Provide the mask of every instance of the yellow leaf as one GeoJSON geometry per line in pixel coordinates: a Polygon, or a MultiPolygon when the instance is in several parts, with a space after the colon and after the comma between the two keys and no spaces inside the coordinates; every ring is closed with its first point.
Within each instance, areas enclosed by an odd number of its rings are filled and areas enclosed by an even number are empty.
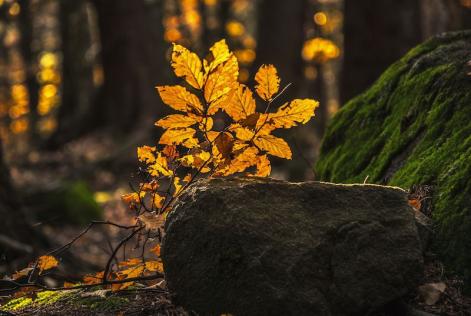
{"type": "MultiPolygon", "coordinates": [[[[180,128],[178,129],[170,129],[165,131],[161,137],[159,141],[160,144],[171,145],[177,145],[184,144],[186,140],[193,139],[196,132],[195,129],[189,128],[180,128]]],[[[198,142],[196,139],[194,142],[193,140],[194,146],[192,147],[197,146],[198,142]]]]}
{"type": "Polygon", "coordinates": [[[210,131],[213,127],[213,123],[214,123],[212,118],[211,117],[207,117],[205,118],[201,118],[201,120],[199,126],[198,126],[201,131],[206,132],[210,131]]]}
{"type": "Polygon", "coordinates": [[[235,90],[229,102],[224,107],[225,112],[235,121],[246,119],[250,115],[254,113],[256,108],[256,104],[251,91],[245,86],[240,83],[235,90]]]}
{"type": "Polygon", "coordinates": [[[58,266],[59,262],[58,261],[55,257],[48,255],[43,256],[39,257],[38,261],[38,265],[39,273],[40,274],[44,271],[51,269],[57,266],[58,266]]]}
{"type": "Polygon", "coordinates": [[[271,171],[271,165],[267,155],[261,155],[263,156],[258,156],[256,167],[257,167],[257,172],[256,170],[255,176],[262,177],[267,177],[270,175],[271,171]]]}
{"type": "Polygon", "coordinates": [[[217,172],[216,171],[216,175],[228,176],[238,172],[243,172],[248,168],[256,164],[258,151],[256,147],[249,147],[245,149],[231,161],[229,165],[226,166],[222,169],[217,172]]]}
{"type": "Polygon", "coordinates": [[[159,208],[161,208],[163,205],[164,200],[165,202],[165,197],[163,197],[160,195],[156,193],[152,195],[153,199],[153,203],[154,207],[159,208]]]}
{"type": "Polygon", "coordinates": [[[181,189],[182,189],[182,185],[180,183],[180,178],[178,177],[174,177],[174,182],[173,180],[174,188],[175,188],[174,195],[175,195],[179,194],[181,189]]]}
{"type": "Polygon", "coordinates": [[[137,153],[139,161],[148,163],[152,163],[155,161],[155,157],[154,153],[156,149],[156,147],[144,146],[142,146],[137,148],[137,153]]]}
{"type": "Polygon", "coordinates": [[[173,46],[172,59],[172,64],[171,64],[174,69],[175,74],[179,77],[183,77],[191,86],[197,89],[202,89],[204,82],[204,78],[202,70],[202,65],[201,61],[197,55],[184,47],[175,43],[173,46]]]}
{"type": "Polygon", "coordinates": [[[166,157],[164,156],[159,152],[156,159],[155,163],[149,166],[148,170],[151,175],[154,176],[169,176],[173,175],[173,171],[168,168],[168,162],[166,157]]]}
{"type": "Polygon", "coordinates": [[[232,124],[229,130],[236,133],[236,138],[243,141],[248,141],[252,140],[255,134],[256,133],[247,128],[242,126],[239,124],[232,124]]]}
{"type": "Polygon", "coordinates": [[[290,148],[286,141],[281,138],[271,135],[259,135],[254,140],[254,144],[260,149],[267,152],[268,154],[282,158],[291,159],[292,155],[290,148]]]}
{"type": "Polygon", "coordinates": [[[210,49],[210,51],[212,54],[212,62],[211,60],[208,64],[208,61],[204,60],[204,65],[205,71],[209,73],[211,71],[221,64],[227,61],[231,55],[231,54],[227,45],[224,38],[214,44],[210,49]]]}
{"type": "Polygon", "coordinates": [[[277,112],[269,115],[269,124],[276,128],[290,128],[297,125],[297,123],[306,124],[314,115],[314,110],[319,106],[319,102],[311,99],[296,99],[288,103],[287,103],[280,107],[277,112]]]}
{"type": "Polygon", "coordinates": [[[196,113],[203,113],[203,107],[198,97],[193,94],[187,90],[183,87],[179,86],[158,86],[157,89],[162,100],[166,104],[172,108],[178,111],[187,112],[192,111],[196,113]]]}
{"type": "Polygon", "coordinates": [[[163,266],[162,262],[158,261],[147,261],[146,260],[145,265],[146,270],[153,272],[163,272],[163,266]]]}
{"type": "MultiPolygon", "coordinates": [[[[121,279],[121,280],[129,278],[135,278],[141,276],[143,273],[145,268],[143,264],[135,266],[134,266],[128,269],[121,271],[118,272],[118,278],[116,279],[121,279]]],[[[134,284],[134,282],[125,282],[127,283],[117,284],[112,284],[112,290],[114,291],[126,289],[128,287],[134,284]]]]}
{"type": "Polygon", "coordinates": [[[279,88],[280,79],[278,76],[276,68],[272,65],[262,65],[257,72],[255,76],[255,80],[258,84],[256,87],[257,94],[263,99],[267,101],[271,100],[274,95],[278,92],[279,88]]]}
{"type": "Polygon", "coordinates": [[[154,124],[156,125],[166,129],[171,128],[181,128],[188,127],[197,123],[198,123],[198,118],[193,116],[193,117],[185,115],[179,114],[172,114],[174,115],[169,115],[162,119],[161,119],[154,124]]]}
{"type": "Polygon", "coordinates": [[[227,62],[218,66],[214,72],[210,73],[207,79],[206,83],[204,87],[204,97],[206,101],[210,106],[208,109],[208,114],[214,114],[218,109],[220,105],[226,98],[231,91],[236,85],[239,72],[238,63],[236,57],[233,55],[231,55],[227,62]]]}

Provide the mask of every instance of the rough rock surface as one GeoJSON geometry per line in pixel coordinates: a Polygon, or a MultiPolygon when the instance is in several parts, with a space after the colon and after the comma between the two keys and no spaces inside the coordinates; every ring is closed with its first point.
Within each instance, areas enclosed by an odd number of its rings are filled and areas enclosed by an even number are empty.
{"type": "Polygon", "coordinates": [[[176,293],[176,302],[203,315],[218,315],[222,313],[241,315],[363,315],[403,295],[418,284],[423,270],[420,243],[412,211],[407,202],[407,195],[402,189],[372,185],[338,185],[317,182],[291,183],[267,179],[213,179],[196,182],[182,195],[167,220],[162,255],[168,287],[176,293]]]}
{"type": "Polygon", "coordinates": [[[471,289],[471,84],[470,67],[466,64],[471,58],[471,31],[440,35],[415,48],[386,71],[371,88],[348,103],[333,118],[324,138],[315,172],[321,180],[344,183],[362,183],[368,176],[368,182],[398,186],[408,189],[414,185],[433,187],[432,216],[436,224],[436,238],[432,243],[434,250],[438,252],[446,267],[461,273],[466,279],[468,289],[471,289]]]}

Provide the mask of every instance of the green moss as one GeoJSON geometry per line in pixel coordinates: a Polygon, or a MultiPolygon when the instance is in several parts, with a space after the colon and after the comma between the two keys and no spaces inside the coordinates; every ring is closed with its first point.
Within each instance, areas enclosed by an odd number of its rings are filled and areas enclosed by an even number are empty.
{"type": "Polygon", "coordinates": [[[16,311],[21,310],[25,308],[33,306],[36,307],[49,305],[54,303],[63,298],[65,298],[73,294],[71,291],[43,291],[37,293],[37,297],[34,299],[27,297],[23,297],[16,299],[10,301],[3,306],[2,306],[1,310],[8,311],[16,311]]]}
{"type": "Polygon", "coordinates": [[[471,79],[467,74],[466,62],[470,59],[471,45],[471,31],[453,33],[433,39],[417,47],[388,69],[371,88],[345,105],[332,120],[322,144],[320,157],[315,169],[321,180],[348,183],[363,182],[368,175],[368,182],[394,185],[408,188],[415,184],[425,184],[437,186],[433,200],[434,211],[433,216],[438,225],[436,248],[448,266],[464,275],[469,287],[471,282],[471,79]]]}
{"type": "Polygon", "coordinates": [[[31,204],[40,209],[39,215],[39,219],[46,221],[50,221],[55,222],[82,225],[88,224],[92,220],[100,219],[102,216],[102,209],[95,200],[93,194],[86,183],[82,181],[62,183],[60,186],[51,190],[37,192],[27,197],[31,204]]]}
{"type": "Polygon", "coordinates": [[[79,301],[81,304],[86,306],[93,310],[103,312],[107,312],[119,309],[120,308],[129,304],[129,300],[125,298],[114,296],[105,298],[97,297],[90,297],[79,301]]]}

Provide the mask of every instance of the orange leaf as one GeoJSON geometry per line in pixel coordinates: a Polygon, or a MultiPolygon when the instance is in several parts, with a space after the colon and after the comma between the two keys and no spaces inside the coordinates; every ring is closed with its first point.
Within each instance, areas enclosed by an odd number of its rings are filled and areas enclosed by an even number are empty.
{"type": "Polygon", "coordinates": [[[40,274],[44,271],[54,268],[58,266],[59,262],[55,257],[48,255],[43,256],[39,257],[38,262],[39,274],[40,274]]]}

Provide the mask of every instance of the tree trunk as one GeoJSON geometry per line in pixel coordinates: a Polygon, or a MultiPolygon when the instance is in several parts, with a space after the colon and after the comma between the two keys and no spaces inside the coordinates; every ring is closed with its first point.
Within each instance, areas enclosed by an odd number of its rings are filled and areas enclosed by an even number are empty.
{"type": "Polygon", "coordinates": [[[83,0],[64,0],[60,2],[60,28],[63,60],[62,65],[62,84],[61,105],[58,112],[58,128],[47,142],[46,148],[55,148],[92,130],[97,127],[96,116],[97,110],[94,106],[95,90],[93,79],[93,73],[94,61],[91,53],[93,49],[92,37],[87,9],[87,2],[83,0]]]}
{"type": "Polygon", "coordinates": [[[37,110],[39,95],[39,84],[36,77],[37,71],[37,55],[32,46],[33,40],[33,14],[31,8],[31,0],[19,0],[20,7],[21,9],[19,17],[19,24],[21,35],[21,44],[20,46],[26,72],[26,78],[25,83],[28,90],[30,113],[29,117],[30,119],[30,137],[32,144],[36,144],[38,140],[38,128],[37,130],[38,114],[37,110]]]}
{"type": "Polygon", "coordinates": [[[252,73],[252,78],[255,74],[255,72],[261,64],[272,64],[276,66],[282,79],[281,86],[282,87],[289,83],[293,84],[285,93],[282,99],[294,98],[297,94],[297,90],[301,88],[301,83],[303,80],[301,52],[304,39],[304,31],[305,1],[298,0],[294,1],[278,1],[262,0],[257,10],[258,14],[257,56],[252,73]]]}
{"type": "Polygon", "coordinates": [[[421,0],[422,21],[422,28],[423,38],[426,39],[432,36],[443,32],[467,29],[471,28],[471,8],[467,7],[459,1],[439,0],[421,0]]]}
{"type": "Polygon", "coordinates": [[[101,123],[110,130],[119,134],[124,134],[140,123],[149,124],[148,120],[155,120],[162,109],[159,105],[159,98],[154,88],[157,84],[166,84],[165,75],[170,67],[165,59],[166,48],[163,39],[163,28],[161,18],[161,1],[152,1],[138,0],[134,1],[122,0],[93,0],[97,10],[99,28],[102,46],[101,56],[104,73],[104,84],[101,97],[97,106],[102,110],[100,118],[101,123]]]}
{"type": "Polygon", "coordinates": [[[388,66],[396,61],[405,53],[421,41],[420,0],[385,0],[381,1],[373,0],[345,0],[344,9],[344,56],[340,96],[342,104],[369,87],[388,66]]]}

